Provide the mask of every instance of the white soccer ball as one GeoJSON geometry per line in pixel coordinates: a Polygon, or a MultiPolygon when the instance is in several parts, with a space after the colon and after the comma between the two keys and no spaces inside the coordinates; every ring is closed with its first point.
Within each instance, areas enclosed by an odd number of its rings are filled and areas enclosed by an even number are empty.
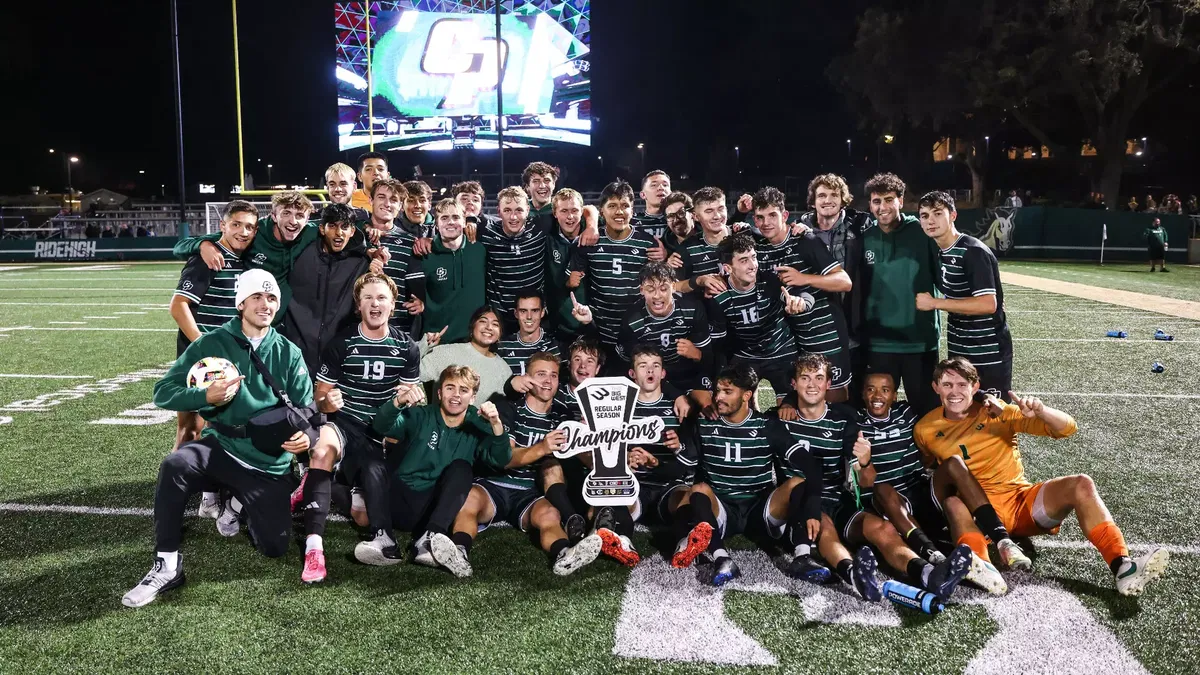
{"type": "Polygon", "coordinates": [[[187,375],[187,387],[192,388],[205,389],[218,380],[236,378],[239,374],[237,367],[227,359],[219,357],[205,357],[192,366],[187,375]]]}

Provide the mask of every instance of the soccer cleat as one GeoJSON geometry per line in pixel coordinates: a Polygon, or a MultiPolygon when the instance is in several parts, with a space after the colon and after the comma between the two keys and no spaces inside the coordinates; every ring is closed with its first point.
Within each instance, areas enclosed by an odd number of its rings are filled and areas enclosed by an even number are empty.
{"type": "Polygon", "coordinates": [[[707,580],[710,585],[719,587],[724,585],[730,581],[741,576],[741,570],[731,558],[727,556],[722,556],[715,559],[712,564],[711,573],[707,580]]]}
{"type": "Polygon", "coordinates": [[[580,514],[576,513],[570,515],[565,522],[565,531],[567,535],[568,541],[572,546],[576,545],[585,538],[587,534],[586,529],[586,518],[580,514]]]}
{"type": "Polygon", "coordinates": [[[672,566],[678,568],[687,568],[692,564],[696,557],[707,549],[711,541],[713,530],[711,525],[704,521],[694,526],[685,539],[680,540],[671,562],[672,566]]]}
{"type": "Polygon", "coordinates": [[[437,569],[440,565],[433,555],[430,543],[430,532],[425,532],[419,537],[412,541],[410,547],[410,555],[413,563],[437,569]]]}
{"type": "Polygon", "coordinates": [[[305,484],[308,476],[308,472],[304,472],[301,476],[300,482],[297,488],[291,493],[290,500],[290,511],[293,513],[304,510],[301,506],[305,484]]]}
{"type": "Polygon", "coordinates": [[[197,513],[197,517],[205,519],[217,519],[220,514],[220,501],[217,493],[209,492],[203,492],[197,513]]]}
{"type": "Polygon", "coordinates": [[[355,547],[354,552],[355,559],[364,564],[375,566],[388,566],[400,563],[401,559],[396,547],[395,541],[382,530],[378,530],[372,540],[359,542],[355,547]]]}
{"type": "Polygon", "coordinates": [[[802,555],[794,557],[785,570],[786,574],[792,578],[799,579],[818,585],[827,583],[830,579],[831,573],[829,569],[814,560],[811,555],[802,555]]]}
{"type": "Polygon", "coordinates": [[[851,575],[855,589],[863,599],[872,602],[881,602],[882,596],[881,584],[877,576],[878,564],[876,559],[870,548],[863,546],[856,553],[853,559],[853,565],[851,575]]]}
{"type": "Polygon", "coordinates": [[[122,598],[122,605],[129,607],[141,607],[154,601],[160,593],[176,588],[184,584],[185,578],[182,568],[182,559],[178,558],[175,570],[169,572],[165,571],[165,563],[161,557],[156,557],[155,562],[152,568],[137,585],[127,592],[122,598]]]}
{"type": "Polygon", "coordinates": [[[601,552],[628,567],[636,566],[640,561],[640,557],[634,548],[629,538],[624,535],[620,535],[609,529],[596,529],[595,534],[602,540],[601,552]]]}
{"type": "Polygon", "coordinates": [[[1025,571],[1032,571],[1032,561],[1012,539],[1005,538],[996,543],[996,547],[1005,566],[1012,570],[1025,571]]]}
{"type": "Polygon", "coordinates": [[[945,561],[935,566],[934,570],[930,573],[926,589],[939,597],[943,603],[948,601],[956,588],[971,568],[972,552],[967,544],[959,544],[945,561]]]}
{"type": "Polygon", "coordinates": [[[566,576],[591,563],[599,556],[603,543],[599,535],[593,534],[584,538],[574,545],[566,548],[561,551],[553,564],[552,569],[555,574],[561,576],[566,576]]]}
{"type": "Polygon", "coordinates": [[[471,576],[472,570],[465,548],[456,544],[446,534],[434,533],[429,538],[429,545],[434,559],[442,566],[449,570],[455,577],[462,578],[471,576]]]}
{"type": "Polygon", "coordinates": [[[615,515],[612,507],[606,506],[596,510],[593,522],[593,534],[602,529],[615,530],[615,515]]]}
{"type": "Polygon", "coordinates": [[[972,552],[972,559],[970,567],[964,579],[993,595],[1000,596],[1008,592],[1007,584],[994,565],[972,552]]]}
{"type": "Polygon", "coordinates": [[[1140,595],[1144,588],[1149,582],[1162,576],[1168,564],[1169,558],[1169,552],[1163,548],[1155,548],[1142,557],[1129,560],[1123,564],[1116,574],[1116,588],[1121,595],[1130,596],[1140,595]]]}
{"type": "Polygon", "coordinates": [[[320,549],[312,549],[305,554],[304,566],[301,577],[302,582],[309,584],[323,582],[326,577],[326,569],[324,552],[320,549]]]}
{"type": "Polygon", "coordinates": [[[222,502],[219,514],[216,523],[216,527],[219,534],[226,537],[232,537],[237,535],[240,530],[240,510],[235,508],[233,503],[236,499],[232,497],[222,502]]]}

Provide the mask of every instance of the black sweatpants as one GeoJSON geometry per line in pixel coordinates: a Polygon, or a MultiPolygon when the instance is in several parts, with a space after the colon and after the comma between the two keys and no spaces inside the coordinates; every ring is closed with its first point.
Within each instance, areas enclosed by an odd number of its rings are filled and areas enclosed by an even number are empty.
{"type": "Polygon", "coordinates": [[[458,513],[462,508],[472,485],[473,476],[471,463],[460,459],[452,462],[446,467],[433,487],[422,491],[414,490],[401,481],[393,479],[390,485],[391,507],[387,524],[384,531],[390,535],[393,522],[397,528],[418,536],[426,531],[448,534],[458,513]]]}
{"type": "Polygon", "coordinates": [[[212,436],[187,443],[165,457],[161,464],[156,490],[154,510],[156,550],[165,552],[178,551],[182,540],[182,522],[188,498],[196,492],[216,492],[227,489],[243,504],[242,512],[256,548],[267,557],[280,557],[287,552],[292,527],[290,495],[297,485],[292,475],[277,476],[249,469],[241,465],[222,449],[218,441],[212,436]]]}
{"type": "Polygon", "coordinates": [[[903,384],[907,399],[919,415],[923,415],[936,407],[940,404],[932,386],[933,372],[939,360],[939,352],[935,350],[918,353],[893,353],[869,352],[867,362],[867,372],[885,372],[890,373],[897,389],[903,384]]]}
{"type": "Polygon", "coordinates": [[[338,470],[341,479],[353,487],[360,487],[366,506],[370,531],[375,532],[381,529],[390,533],[391,525],[388,491],[389,476],[382,443],[374,439],[364,425],[345,419],[339,419],[334,423],[343,442],[343,454],[338,470]]]}

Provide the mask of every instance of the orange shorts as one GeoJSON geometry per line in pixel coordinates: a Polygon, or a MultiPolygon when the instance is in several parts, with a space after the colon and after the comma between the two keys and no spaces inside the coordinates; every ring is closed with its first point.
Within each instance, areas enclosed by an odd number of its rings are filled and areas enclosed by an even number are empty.
{"type": "Polygon", "coordinates": [[[1040,482],[1035,484],[1021,487],[1015,490],[999,494],[989,494],[988,497],[1001,522],[1011,535],[1024,537],[1058,533],[1059,525],[1047,530],[1037,523],[1033,515],[1034,503],[1044,483],[1040,482]]]}

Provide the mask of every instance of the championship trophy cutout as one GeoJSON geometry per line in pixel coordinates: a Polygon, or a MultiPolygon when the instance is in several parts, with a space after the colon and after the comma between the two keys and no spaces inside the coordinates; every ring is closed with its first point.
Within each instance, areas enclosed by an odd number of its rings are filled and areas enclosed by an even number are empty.
{"type": "Polygon", "coordinates": [[[585,480],[583,492],[586,502],[594,506],[628,506],[636,503],[640,487],[628,463],[628,447],[657,442],[663,435],[664,423],[661,417],[655,416],[633,420],[639,388],[626,377],[600,377],[586,379],[576,390],[579,406],[585,423],[570,421],[561,423],[557,428],[566,434],[566,441],[562,449],[553,454],[561,460],[585,452],[592,452],[592,468],[585,480]]]}

